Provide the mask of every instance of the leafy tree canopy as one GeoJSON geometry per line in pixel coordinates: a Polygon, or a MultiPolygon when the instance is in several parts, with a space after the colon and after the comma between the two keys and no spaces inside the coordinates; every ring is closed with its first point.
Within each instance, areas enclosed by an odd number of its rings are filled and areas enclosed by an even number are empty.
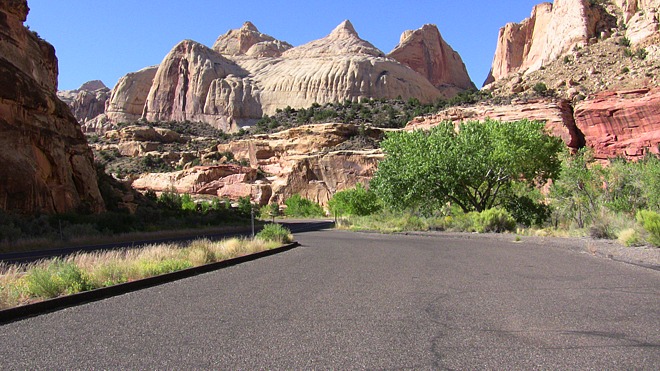
{"type": "Polygon", "coordinates": [[[466,212],[474,210],[481,211],[503,204],[505,192],[515,181],[531,186],[542,185],[559,174],[561,162],[558,157],[563,145],[560,139],[551,136],[545,131],[543,123],[525,120],[507,123],[491,120],[483,122],[472,121],[462,123],[457,129],[452,122],[444,122],[429,131],[399,132],[389,133],[381,145],[387,157],[381,163],[372,184],[375,191],[387,205],[399,209],[406,208],[431,209],[452,201],[466,212]]]}

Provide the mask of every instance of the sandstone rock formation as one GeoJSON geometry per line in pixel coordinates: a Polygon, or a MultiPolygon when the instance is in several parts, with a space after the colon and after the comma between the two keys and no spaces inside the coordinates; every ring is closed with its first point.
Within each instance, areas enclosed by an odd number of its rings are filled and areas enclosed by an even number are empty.
{"type": "Polygon", "coordinates": [[[526,102],[517,102],[507,105],[480,104],[475,106],[450,108],[435,115],[417,118],[407,125],[406,130],[427,129],[445,120],[456,122],[467,120],[482,120],[489,118],[507,122],[526,118],[546,122],[546,126],[551,133],[562,138],[569,148],[576,149],[586,146],[591,147],[594,151],[595,158],[603,160],[621,155],[631,159],[641,158],[648,153],[658,153],[660,142],[660,89],[651,89],[645,88],[631,91],[603,92],[579,103],[573,108],[570,102],[565,100],[542,100],[526,102]]]}
{"type": "Polygon", "coordinates": [[[608,35],[617,25],[617,18],[605,10],[601,5],[585,0],[556,0],[553,4],[545,3],[535,6],[530,17],[519,24],[510,23],[500,29],[497,47],[490,74],[485,85],[518,71],[534,71],[576,47],[587,45],[591,39],[608,35]]]}
{"type": "Polygon", "coordinates": [[[57,96],[69,106],[74,116],[84,128],[86,122],[105,112],[106,101],[110,98],[110,89],[105,86],[100,80],[95,80],[84,83],[80,88],[74,90],[58,91],[57,96]]]}
{"type": "Polygon", "coordinates": [[[632,44],[643,44],[647,39],[655,37],[655,42],[658,43],[658,31],[660,31],[660,0],[615,0],[616,5],[620,8],[623,14],[622,22],[626,25],[626,37],[630,40],[632,44]]]}
{"type": "Polygon", "coordinates": [[[409,67],[428,79],[437,89],[448,89],[455,88],[456,92],[477,88],[469,77],[465,66],[459,54],[455,51],[444,41],[435,25],[428,24],[415,31],[408,30],[403,33],[399,43],[388,56],[409,67]]]}
{"type": "Polygon", "coordinates": [[[252,94],[252,85],[245,79],[247,73],[236,64],[209,48],[191,40],[184,40],[174,47],[162,62],[157,71],[147,98],[143,115],[148,121],[203,121],[222,129],[231,129],[233,122],[232,109],[246,109],[254,117],[262,117],[252,94]],[[257,112],[252,112],[252,108],[257,112]]]}
{"type": "Polygon", "coordinates": [[[91,152],[77,122],[65,104],[57,98],[57,61],[53,47],[23,26],[28,12],[27,2],[23,0],[0,1],[0,87],[0,143],[0,210],[25,213],[59,213],[80,209],[96,212],[103,210],[104,206],[99,190],[91,152]]]}
{"type": "Polygon", "coordinates": [[[285,51],[293,47],[289,43],[277,40],[271,36],[262,33],[250,22],[245,22],[240,29],[231,30],[217,39],[212,48],[214,50],[221,54],[230,56],[245,55],[256,57],[276,57],[281,55],[285,51]]]}
{"type": "MultiPolygon", "coordinates": [[[[324,38],[293,48],[288,44],[261,33],[250,22],[219,37],[212,49],[190,40],[179,43],[166,57],[152,77],[146,70],[141,74],[139,87],[127,82],[137,79],[135,75],[122,79],[115,87],[106,109],[106,116],[99,121],[112,122],[126,121],[142,118],[149,120],[185,120],[206,122],[228,132],[254,123],[265,114],[273,115],[277,109],[289,106],[299,108],[326,103],[364,98],[417,98],[423,102],[430,102],[440,97],[448,97],[472,85],[459,57],[432,29],[422,33],[420,43],[415,36],[394,53],[419,70],[421,74],[389,57],[359,36],[350,22],[345,21],[324,38]],[[431,69],[424,71],[416,61],[416,53],[430,54],[431,69]],[[144,90],[150,79],[151,83],[146,98],[142,99],[144,90]],[[427,76],[436,83],[437,87],[427,80],[427,76]]],[[[106,124],[93,123],[98,127],[106,124]]]]}
{"type": "Polygon", "coordinates": [[[335,124],[317,124],[303,126],[272,134],[256,136],[250,139],[241,140],[219,145],[218,152],[222,153],[231,152],[238,161],[249,161],[250,167],[228,164],[222,164],[211,166],[199,166],[176,172],[157,174],[145,174],[133,181],[132,186],[140,191],[153,190],[159,193],[173,188],[178,191],[198,195],[212,195],[233,200],[249,195],[254,202],[262,205],[272,202],[282,203],[292,195],[297,194],[325,205],[333,194],[337,191],[355,186],[358,182],[366,184],[373,175],[379,162],[384,157],[379,150],[357,151],[335,151],[334,147],[358,135],[383,135],[376,129],[361,133],[355,125],[335,124]]]}
{"type": "Polygon", "coordinates": [[[596,157],[602,159],[621,155],[630,158],[639,158],[648,153],[659,154],[660,136],[660,89],[647,89],[629,91],[611,92],[604,92],[586,101],[578,103],[575,108],[575,121],[578,128],[583,135],[587,144],[595,149],[596,157]]]}
{"type": "Polygon", "coordinates": [[[117,123],[135,121],[142,117],[146,102],[155,77],[158,70],[158,66],[150,66],[136,72],[127,74],[120,79],[112,90],[111,95],[107,103],[105,112],[108,120],[117,123]]]}

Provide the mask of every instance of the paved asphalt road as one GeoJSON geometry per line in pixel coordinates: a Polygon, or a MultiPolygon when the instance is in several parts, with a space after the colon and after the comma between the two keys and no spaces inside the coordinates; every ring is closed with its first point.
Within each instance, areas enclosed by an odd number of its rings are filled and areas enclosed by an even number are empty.
{"type": "Polygon", "coordinates": [[[0,326],[0,369],[330,369],[660,369],[660,272],[553,247],[483,239],[367,234],[317,230],[296,235],[303,246],[291,251],[192,278],[0,326]]]}

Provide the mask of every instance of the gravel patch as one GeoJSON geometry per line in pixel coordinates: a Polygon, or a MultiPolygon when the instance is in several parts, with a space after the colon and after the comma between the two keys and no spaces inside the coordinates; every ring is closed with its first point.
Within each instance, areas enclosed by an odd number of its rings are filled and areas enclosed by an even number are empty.
{"type": "Polygon", "coordinates": [[[464,239],[507,241],[517,243],[535,244],[541,246],[545,246],[566,249],[626,263],[645,267],[660,271],[660,248],[648,246],[628,247],[622,245],[615,240],[609,240],[595,239],[588,237],[555,237],[523,236],[507,233],[502,234],[490,233],[431,232],[401,232],[400,234],[414,235],[443,236],[448,236],[453,238],[464,239]]]}

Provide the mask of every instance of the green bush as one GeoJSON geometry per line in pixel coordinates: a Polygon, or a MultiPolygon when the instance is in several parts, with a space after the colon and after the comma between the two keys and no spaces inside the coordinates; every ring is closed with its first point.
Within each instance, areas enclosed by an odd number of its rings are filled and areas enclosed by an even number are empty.
{"type": "Polygon", "coordinates": [[[280,216],[280,209],[278,204],[274,202],[273,203],[266,205],[262,206],[260,210],[260,217],[262,220],[266,220],[270,219],[275,220],[273,219],[279,216],[280,216]]]}
{"type": "Polygon", "coordinates": [[[533,91],[537,94],[543,96],[547,95],[548,93],[548,89],[545,83],[541,82],[537,83],[533,86],[533,91]]]}
{"type": "Polygon", "coordinates": [[[550,207],[540,202],[536,202],[527,196],[512,196],[505,204],[505,208],[513,217],[515,221],[526,227],[537,226],[543,226],[544,223],[549,220],[551,213],[550,207]]]}
{"type": "Polygon", "coordinates": [[[641,210],[637,212],[636,217],[637,221],[643,226],[645,230],[649,233],[648,242],[656,246],[660,246],[660,214],[652,211],[646,210],[641,210]]]}
{"type": "Polygon", "coordinates": [[[310,217],[322,217],[325,215],[322,207],[318,204],[312,201],[303,198],[297,194],[292,196],[285,201],[286,209],[284,210],[284,214],[289,217],[301,217],[305,218],[310,217]]]}
{"type": "Polygon", "coordinates": [[[34,297],[53,298],[65,294],[71,294],[91,289],[92,287],[82,272],[74,263],[56,260],[45,268],[36,268],[29,273],[26,277],[28,292],[34,297]]]}
{"type": "Polygon", "coordinates": [[[197,208],[197,206],[193,199],[191,195],[186,193],[181,196],[181,209],[187,211],[195,211],[197,208]]]}
{"type": "Polygon", "coordinates": [[[492,208],[479,213],[477,219],[476,228],[478,232],[492,232],[499,233],[507,231],[514,231],[516,224],[516,222],[509,212],[501,208],[492,208]]]}
{"type": "Polygon", "coordinates": [[[267,241],[275,241],[281,243],[289,243],[293,241],[293,237],[290,230],[286,228],[279,224],[266,224],[263,228],[255,237],[262,240],[267,241]]]}
{"type": "Polygon", "coordinates": [[[361,183],[358,183],[355,188],[337,192],[329,202],[330,211],[334,214],[345,215],[352,215],[363,216],[370,215],[379,211],[382,209],[382,205],[376,194],[373,191],[365,189],[361,183]]]}
{"type": "Polygon", "coordinates": [[[239,213],[245,216],[250,216],[252,212],[253,204],[252,204],[250,196],[243,196],[245,197],[240,197],[238,200],[238,209],[239,213]]]}

